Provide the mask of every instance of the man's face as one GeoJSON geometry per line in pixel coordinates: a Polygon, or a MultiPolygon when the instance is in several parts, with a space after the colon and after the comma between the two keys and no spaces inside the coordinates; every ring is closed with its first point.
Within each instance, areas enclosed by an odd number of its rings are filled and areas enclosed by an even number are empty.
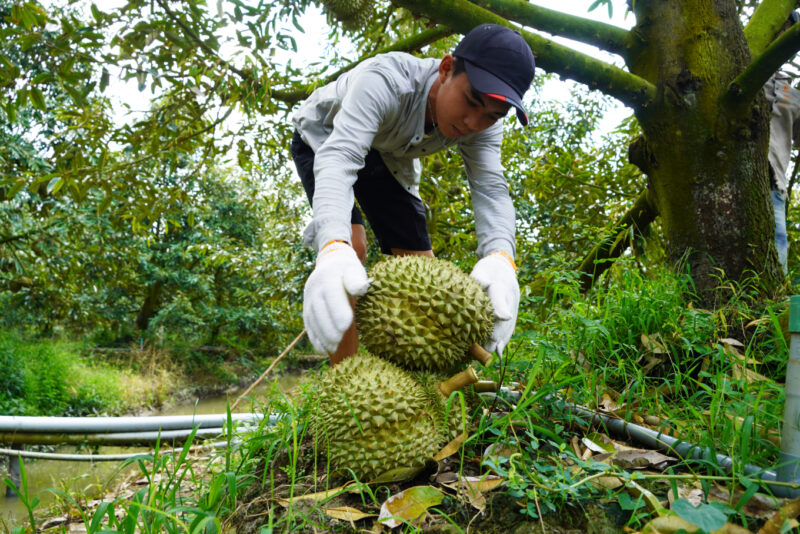
{"type": "Polygon", "coordinates": [[[437,93],[435,107],[435,120],[442,134],[450,138],[456,138],[481,131],[490,127],[498,120],[505,116],[511,106],[507,103],[491,97],[479,92],[472,87],[465,72],[461,72],[457,75],[452,75],[452,65],[445,65],[444,73],[440,70],[440,76],[443,81],[437,93]]]}

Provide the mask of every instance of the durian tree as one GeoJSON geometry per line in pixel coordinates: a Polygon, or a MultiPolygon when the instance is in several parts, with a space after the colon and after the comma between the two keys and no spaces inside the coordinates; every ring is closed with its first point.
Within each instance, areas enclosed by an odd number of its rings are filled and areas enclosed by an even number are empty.
{"type": "MultiPolygon", "coordinates": [[[[331,21],[329,61],[307,69],[296,68],[279,53],[304,46],[296,38],[300,15],[313,4],[308,0],[251,3],[240,0],[130,0],[119,8],[91,2],[1,2],[4,60],[0,68],[0,104],[8,130],[18,134],[21,109],[32,106],[50,115],[53,134],[41,140],[50,155],[46,172],[28,168],[16,173],[5,160],[0,185],[7,199],[22,189],[35,190],[45,184],[50,193],[84,199],[90,189],[104,190],[109,199],[141,197],[127,215],[133,220],[159,213],[162,192],[152,189],[148,176],[179,170],[185,154],[196,155],[192,169],[198,177],[202,168],[231,153],[246,172],[254,165],[286,163],[287,113],[316,86],[331,80],[363,58],[391,49],[439,55],[451,49],[460,35],[481,22],[518,26],[534,52],[538,66],[619,100],[633,110],[643,135],[629,147],[630,158],[648,177],[621,223],[642,227],[658,216],[671,261],[688,266],[705,304],[713,306],[721,276],[739,282],[758,272],[763,292],[773,290],[782,280],[773,246],[767,163],[768,110],[760,89],[769,76],[800,49],[800,25],[776,39],[775,34],[797,2],[790,0],[604,0],[618,10],[631,9],[636,24],[630,31],[608,24],[543,8],[534,0],[417,0],[321,2],[331,21]],[[154,93],[149,110],[120,128],[110,128],[109,72],[154,93]],[[553,34],[593,45],[620,57],[625,66],[620,68],[549,40],[553,34]],[[347,36],[360,57],[344,59],[337,44],[347,36]],[[45,65],[44,73],[22,68],[21,55],[30,64],[45,65]],[[234,111],[244,115],[233,128],[227,120],[234,111]],[[337,15],[336,6],[352,10],[337,15]]],[[[596,267],[595,259],[618,254],[625,243],[613,238],[600,244],[584,265],[589,285],[596,267]]]]}
{"type": "MultiPolygon", "coordinates": [[[[537,7],[532,3],[503,0],[467,2],[397,0],[400,5],[434,20],[447,20],[450,27],[462,33],[480,22],[519,23],[526,27],[582,41],[622,57],[627,68],[618,68],[553,42],[538,33],[523,31],[541,68],[575,80],[614,97],[633,109],[644,134],[630,147],[630,158],[648,176],[641,195],[642,209],[657,212],[666,237],[668,254],[674,262],[687,262],[696,286],[711,305],[721,274],[739,282],[755,272],[759,274],[766,290],[776,285],[780,278],[775,259],[767,164],[768,114],[761,89],[768,77],[800,49],[800,26],[775,39],[776,33],[796,4],[793,0],[763,0],[743,25],[734,0],[638,0],[629,4],[637,23],[631,31],[537,7]]],[[[626,6],[621,2],[613,3],[618,9],[626,6]]]]}

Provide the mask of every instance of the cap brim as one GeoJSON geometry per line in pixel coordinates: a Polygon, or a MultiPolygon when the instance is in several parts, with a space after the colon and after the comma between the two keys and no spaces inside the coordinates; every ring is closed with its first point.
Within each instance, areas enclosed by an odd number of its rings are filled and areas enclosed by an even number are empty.
{"type": "Polygon", "coordinates": [[[507,102],[516,109],[517,118],[523,126],[527,126],[529,121],[524,107],[521,102],[521,96],[509,85],[489,72],[475,65],[468,60],[464,60],[465,69],[469,81],[473,88],[478,91],[491,97],[507,102]]]}

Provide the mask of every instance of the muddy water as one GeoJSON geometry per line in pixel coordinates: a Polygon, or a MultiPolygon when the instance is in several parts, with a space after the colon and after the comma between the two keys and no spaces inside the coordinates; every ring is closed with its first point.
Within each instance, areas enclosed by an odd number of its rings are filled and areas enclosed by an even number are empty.
{"type": "MultiPolygon", "coordinates": [[[[31,498],[37,497],[43,502],[35,509],[39,512],[48,510],[56,502],[53,494],[46,489],[53,488],[78,492],[88,498],[102,495],[105,488],[112,488],[126,476],[135,471],[135,467],[127,468],[125,472],[120,472],[121,461],[95,462],[86,462],[41,460],[29,459],[23,462],[28,481],[28,492],[31,498]]],[[[243,391],[236,391],[231,393],[208,398],[191,398],[179,404],[151,414],[160,415],[224,414],[228,405],[232,405],[243,391]]],[[[7,498],[5,484],[1,481],[8,476],[8,464],[6,458],[0,456],[0,533],[26,521],[27,511],[19,498],[7,498]]],[[[266,384],[259,385],[249,396],[253,399],[263,398],[265,394],[275,388],[286,393],[297,386],[302,375],[286,375],[266,384]]],[[[100,454],[112,454],[146,452],[151,449],[140,447],[109,447],[102,447],[96,452],[100,454]]],[[[236,408],[236,412],[260,411],[257,401],[255,409],[251,400],[243,400],[236,408]]],[[[84,450],[76,451],[75,446],[58,448],[55,452],[74,454],[79,453],[87,454],[94,451],[84,450]]]]}

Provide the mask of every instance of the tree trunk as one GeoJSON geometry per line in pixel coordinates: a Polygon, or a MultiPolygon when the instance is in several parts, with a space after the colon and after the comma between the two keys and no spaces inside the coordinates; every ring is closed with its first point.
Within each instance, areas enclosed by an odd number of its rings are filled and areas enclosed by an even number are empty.
{"type": "Polygon", "coordinates": [[[144,302],[137,316],[136,323],[137,328],[143,331],[147,329],[149,322],[158,311],[162,290],[162,283],[157,281],[153,285],[149,286],[144,302]]]}
{"type": "Polygon", "coordinates": [[[774,245],[774,224],[770,201],[767,157],[769,126],[769,114],[763,94],[759,93],[754,103],[745,107],[726,105],[725,96],[729,84],[750,63],[750,52],[732,0],[638,0],[634,5],[637,24],[633,31],[647,44],[630,56],[629,69],[658,88],[655,101],[635,113],[645,134],[631,149],[631,161],[647,174],[654,203],[660,215],[667,242],[667,251],[673,261],[689,269],[700,298],[705,305],[713,306],[727,299],[717,289],[724,278],[742,282],[754,274],[759,274],[762,288],[769,290],[777,285],[781,277],[774,245]]]}

